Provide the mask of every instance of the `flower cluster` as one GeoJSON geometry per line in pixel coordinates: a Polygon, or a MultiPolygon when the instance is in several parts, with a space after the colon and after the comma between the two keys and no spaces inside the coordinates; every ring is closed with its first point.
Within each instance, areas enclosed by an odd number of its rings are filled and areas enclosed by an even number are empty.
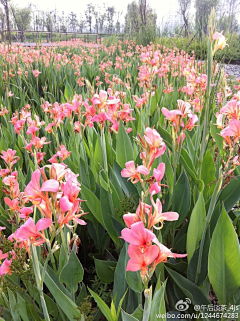
{"type": "MultiPolygon", "coordinates": [[[[44,232],[48,227],[51,240],[59,234],[64,225],[71,229],[77,224],[84,225],[87,223],[80,218],[85,214],[80,205],[82,201],[78,196],[81,188],[76,175],[64,164],[60,164],[56,163],[40,168],[33,172],[31,179],[23,192],[19,192],[19,185],[17,181],[17,171],[12,172],[12,168],[19,158],[15,156],[16,152],[9,149],[5,152],[3,150],[1,158],[5,161],[7,168],[1,170],[2,181],[4,185],[3,191],[8,197],[4,198],[5,204],[9,206],[10,210],[9,216],[10,218],[9,222],[13,223],[16,228],[15,232],[10,235],[9,240],[14,243],[17,248],[23,248],[30,253],[30,244],[37,246],[47,242],[48,246],[52,242],[48,240],[44,232]],[[35,223],[34,219],[30,216],[37,208],[43,217],[35,223]],[[25,206],[31,201],[32,206],[25,206]]],[[[11,274],[10,266],[12,261],[7,259],[8,255],[0,252],[0,260],[5,259],[0,268],[0,276],[7,273],[11,274]]],[[[57,156],[61,156],[59,153],[57,156]]]]}
{"type": "Polygon", "coordinates": [[[136,213],[128,213],[123,216],[125,223],[128,227],[122,230],[122,238],[129,243],[128,252],[130,259],[127,265],[127,271],[141,271],[141,276],[144,284],[151,277],[157,265],[161,262],[165,262],[168,257],[178,258],[187,256],[184,254],[176,254],[159,242],[156,236],[153,232],[153,229],[162,229],[164,220],[173,221],[177,220],[179,216],[177,212],[162,212],[162,203],[158,197],[154,202],[153,195],[158,194],[161,189],[161,180],[163,179],[165,170],[165,163],[160,163],[156,168],[152,168],[154,160],[161,156],[164,152],[166,148],[160,135],[155,129],[146,128],[145,134],[142,138],[139,134],[139,141],[142,150],[141,157],[143,164],[136,167],[134,161],[130,161],[125,164],[126,168],[122,170],[121,175],[130,179],[135,184],[140,182],[143,189],[142,198],[139,203],[136,213]],[[145,203],[144,199],[150,194],[151,205],[145,203]]]}
{"type": "MultiPolygon", "coordinates": [[[[85,126],[93,127],[94,122],[99,123],[102,128],[106,121],[110,122],[110,130],[115,131],[113,132],[118,132],[119,124],[120,120],[126,123],[134,120],[132,113],[133,109],[131,109],[129,104],[122,103],[120,97],[121,93],[117,92],[113,95],[112,91],[109,87],[108,92],[100,90],[99,94],[94,94],[92,98],[87,100],[82,104],[85,108],[83,113],[85,117],[85,126]]],[[[128,128],[128,132],[132,130],[131,128],[128,128]]]]}
{"type": "Polygon", "coordinates": [[[240,134],[240,92],[236,93],[233,98],[233,99],[227,102],[225,106],[220,109],[220,113],[217,113],[217,126],[221,129],[220,134],[224,139],[225,146],[227,155],[228,155],[228,159],[225,165],[225,170],[228,170],[228,174],[232,172],[235,167],[240,164],[239,146],[240,134]]]}
{"type": "Polygon", "coordinates": [[[196,116],[191,109],[191,107],[190,103],[182,101],[183,100],[177,100],[178,108],[175,110],[168,110],[168,109],[164,107],[161,109],[163,114],[165,117],[165,119],[169,121],[172,125],[177,139],[177,143],[178,145],[183,142],[186,136],[184,132],[186,130],[187,130],[191,131],[195,125],[198,120],[197,114],[196,116]]]}
{"type": "Polygon", "coordinates": [[[145,134],[142,138],[139,134],[138,137],[138,142],[142,151],[141,150],[140,156],[142,160],[142,165],[135,167],[134,161],[130,161],[125,164],[126,168],[122,170],[121,175],[132,180],[130,181],[135,184],[140,181],[141,184],[144,190],[145,194],[150,192],[151,196],[160,192],[161,181],[164,175],[165,169],[165,163],[160,163],[157,168],[153,169],[153,175],[150,175],[151,170],[154,160],[160,157],[165,152],[166,148],[162,138],[156,130],[148,127],[145,132],[145,134]]]}

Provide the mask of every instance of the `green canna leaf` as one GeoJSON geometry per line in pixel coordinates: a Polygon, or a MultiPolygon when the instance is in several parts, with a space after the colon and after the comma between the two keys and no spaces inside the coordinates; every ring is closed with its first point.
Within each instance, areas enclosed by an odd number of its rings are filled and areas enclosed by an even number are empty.
{"type": "Polygon", "coordinates": [[[129,161],[134,160],[133,151],[133,145],[130,139],[122,122],[120,122],[118,133],[116,149],[116,160],[119,165],[123,168],[125,167],[125,163],[129,161]]]}
{"type": "Polygon", "coordinates": [[[63,268],[60,274],[60,281],[68,286],[71,291],[69,292],[76,292],[78,288],[78,283],[82,281],[84,272],[81,264],[74,251],[71,251],[68,262],[67,263],[63,268]]]}
{"type": "Polygon", "coordinates": [[[97,260],[99,259],[94,258],[94,261],[96,269],[97,274],[100,280],[104,283],[112,283],[114,280],[114,274],[117,264],[117,262],[111,261],[97,260]]]}
{"type": "Polygon", "coordinates": [[[187,245],[188,261],[189,263],[191,259],[195,250],[197,249],[198,245],[198,244],[201,239],[205,224],[206,218],[205,204],[202,192],[199,196],[198,200],[191,214],[187,235],[187,245]]]}
{"type": "Polygon", "coordinates": [[[225,304],[232,303],[231,300],[232,297],[237,291],[240,287],[239,269],[240,263],[240,250],[238,238],[235,231],[231,221],[224,207],[223,207],[221,216],[219,218],[217,224],[213,233],[212,240],[210,245],[209,254],[209,261],[208,265],[209,273],[209,278],[220,304],[225,304]]]}

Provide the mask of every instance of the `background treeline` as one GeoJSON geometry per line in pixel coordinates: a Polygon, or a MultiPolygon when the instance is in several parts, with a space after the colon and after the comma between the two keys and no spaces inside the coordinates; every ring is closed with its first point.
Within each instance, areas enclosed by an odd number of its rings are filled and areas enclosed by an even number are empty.
{"type": "Polygon", "coordinates": [[[26,7],[21,7],[13,0],[0,0],[0,33],[2,34],[4,30],[17,30],[23,33],[27,30],[55,32],[106,33],[110,34],[119,33],[127,34],[136,39],[140,43],[144,45],[161,37],[167,37],[186,38],[186,42],[190,42],[190,47],[195,46],[197,39],[203,40],[208,31],[207,26],[208,18],[211,8],[215,8],[217,18],[218,30],[224,30],[224,33],[239,33],[240,0],[175,0],[174,6],[174,22],[169,20],[173,19],[165,15],[162,20],[163,12],[158,12],[148,4],[147,0],[134,0],[128,4],[125,17],[123,19],[123,12],[118,11],[115,6],[104,3],[96,5],[90,3],[79,12],[74,11],[67,13],[63,11],[53,10],[40,10],[37,5],[33,3],[26,7]]]}

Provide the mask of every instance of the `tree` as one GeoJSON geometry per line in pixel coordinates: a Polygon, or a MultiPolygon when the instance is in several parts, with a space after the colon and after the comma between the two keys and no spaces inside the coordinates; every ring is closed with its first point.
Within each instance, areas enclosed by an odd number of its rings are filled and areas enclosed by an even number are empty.
{"type": "Polygon", "coordinates": [[[31,7],[21,8],[11,6],[11,9],[16,26],[19,32],[20,31],[21,32],[20,34],[21,40],[23,43],[24,39],[24,30],[25,32],[28,28],[29,29],[31,21],[31,7]]]}
{"type": "Polygon", "coordinates": [[[139,0],[139,11],[141,19],[142,24],[145,26],[146,26],[147,22],[147,5],[146,0],[139,0]]]}
{"type": "Polygon", "coordinates": [[[107,26],[108,33],[113,33],[113,24],[115,12],[115,8],[113,7],[107,7],[106,14],[107,26]]]}
{"type": "Polygon", "coordinates": [[[195,0],[196,16],[196,21],[197,23],[200,36],[201,38],[202,36],[202,32],[205,34],[207,34],[208,28],[208,21],[210,13],[212,8],[214,8],[216,9],[219,2],[219,0],[195,0]]]}
{"type": "Polygon", "coordinates": [[[80,13],[78,26],[79,28],[79,30],[82,34],[84,28],[86,24],[86,22],[81,14],[80,13]]]}
{"type": "Polygon", "coordinates": [[[11,31],[10,20],[9,5],[9,0],[0,0],[0,4],[1,2],[3,6],[5,11],[6,18],[7,24],[8,38],[10,45],[11,43],[11,31]]]}
{"type": "Polygon", "coordinates": [[[218,22],[221,30],[223,30],[226,32],[237,32],[238,30],[238,22],[237,15],[239,14],[239,10],[240,0],[231,0],[225,1],[221,0],[219,4],[219,8],[217,18],[218,18],[218,22]]]}
{"type": "Polygon", "coordinates": [[[69,31],[70,30],[72,32],[76,32],[77,26],[78,25],[77,16],[75,13],[71,12],[68,16],[69,31]]]}
{"type": "Polygon", "coordinates": [[[87,4],[87,10],[85,12],[86,20],[87,24],[88,22],[89,28],[90,33],[92,33],[93,15],[94,11],[94,6],[90,3],[91,4],[87,4]]]}
{"type": "Polygon", "coordinates": [[[148,5],[147,6],[146,0],[139,0],[139,3],[136,3],[136,1],[134,1],[129,4],[128,5],[127,9],[127,13],[125,17],[125,30],[127,33],[136,34],[142,33],[148,29],[151,29],[155,34],[156,28],[156,26],[157,16],[154,10],[148,5]]]}
{"type": "Polygon", "coordinates": [[[0,10],[0,20],[1,36],[3,42],[4,38],[4,32],[5,26],[6,16],[3,10],[2,9],[1,7],[0,10]]]}
{"type": "Polygon", "coordinates": [[[140,31],[141,19],[139,13],[139,9],[137,3],[134,1],[127,5],[127,13],[125,17],[125,32],[127,33],[134,34],[139,32],[140,31]]]}
{"type": "Polygon", "coordinates": [[[189,11],[191,4],[191,0],[178,0],[180,9],[180,13],[182,17],[184,23],[185,31],[185,37],[189,36],[188,35],[189,23],[189,16],[188,18],[189,11]]]}

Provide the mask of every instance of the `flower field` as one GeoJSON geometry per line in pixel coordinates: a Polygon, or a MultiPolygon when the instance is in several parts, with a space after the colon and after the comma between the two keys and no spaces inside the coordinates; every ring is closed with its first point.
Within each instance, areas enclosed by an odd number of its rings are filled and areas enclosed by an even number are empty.
{"type": "Polygon", "coordinates": [[[228,82],[227,77],[214,60],[214,54],[227,45],[224,36],[214,30],[214,23],[212,16],[206,63],[197,62],[193,54],[152,44],[144,47],[127,40],[107,47],[103,44],[84,44],[79,41],[62,42],[55,46],[30,48],[17,45],[0,44],[1,69],[0,90],[0,280],[0,320],[28,321],[33,320],[94,320],[123,321],[167,319],[167,315],[194,314],[194,318],[213,319],[238,319],[240,308],[240,246],[240,213],[238,206],[240,195],[240,153],[239,149],[240,129],[240,79],[228,82]]]}

